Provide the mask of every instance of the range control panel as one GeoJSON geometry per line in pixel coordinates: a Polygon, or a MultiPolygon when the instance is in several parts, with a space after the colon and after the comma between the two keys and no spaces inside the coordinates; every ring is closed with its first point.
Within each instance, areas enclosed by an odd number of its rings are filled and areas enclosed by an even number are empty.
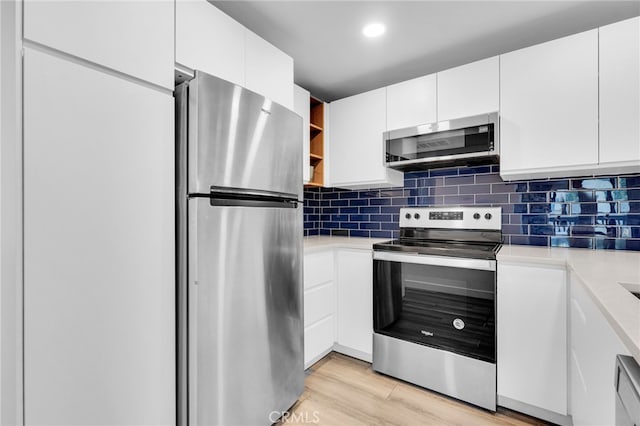
{"type": "Polygon", "coordinates": [[[501,207],[495,207],[417,207],[415,208],[402,208],[400,211],[400,228],[428,228],[461,229],[501,230],[501,207]]]}
{"type": "Polygon", "coordinates": [[[462,211],[435,211],[433,212],[429,212],[429,217],[428,215],[429,220],[463,220],[464,214],[462,211]]]}

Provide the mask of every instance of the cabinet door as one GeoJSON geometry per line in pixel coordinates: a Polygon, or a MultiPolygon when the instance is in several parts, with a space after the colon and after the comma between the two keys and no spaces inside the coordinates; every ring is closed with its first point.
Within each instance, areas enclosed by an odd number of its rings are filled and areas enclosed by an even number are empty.
{"type": "Polygon", "coordinates": [[[177,0],[175,4],[176,10],[176,39],[175,62],[192,69],[200,70],[242,86],[245,86],[245,28],[227,15],[205,0],[177,0]]]}
{"type": "Polygon", "coordinates": [[[563,415],[567,415],[566,296],[565,270],[536,266],[507,264],[503,262],[498,264],[497,304],[497,393],[501,396],[563,415]]]}
{"type": "Polygon", "coordinates": [[[28,39],[70,54],[173,90],[174,86],[174,11],[173,1],[58,1],[24,0],[24,38],[28,39]]]}
{"type": "Polygon", "coordinates": [[[616,424],[614,375],[616,358],[617,354],[629,355],[629,351],[620,340],[590,296],[585,290],[583,284],[575,273],[571,272],[569,276],[570,290],[570,343],[569,347],[570,371],[570,405],[573,424],[577,426],[588,425],[611,425],[616,424]]]}
{"type": "Polygon", "coordinates": [[[245,30],[246,52],[246,87],[288,108],[293,110],[293,59],[277,48],[252,32],[245,30]]]}
{"type": "Polygon", "coordinates": [[[330,250],[306,254],[304,256],[304,324],[305,328],[304,333],[305,338],[304,345],[304,361],[306,369],[332,349],[335,342],[335,323],[336,301],[334,278],[334,251],[330,250]]]}
{"type": "MultiPolygon", "coordinates": [[[[600,28],[599,33],[600,52],[599,56],[600,124],[600,134],[599,159],[600,163],[617,162],[640,161],[640,16],[600,28]]],[[[636,171],[640,170],[640,164],[636,171]]]]}
{"type": "Polygon", "coordinates": [[[331,174],[331,185],[347,187],[364,185],[399,186],[403,184],[403,173],[386,168],[383,163],[383,133],[386,129],[386,88],[381,88],[336,101],[330,104],[329,165],[331,174]]]}
{"type": "Polygon", "coordinates": [[[436,114],[436,74],[433,74],[391,85],[387,87],[387,130],[391,130],[431,123],[438,121],[436,114]]]}
{"type": "Polygon", "coordinates": [[[598,163],[598,53],[597,30],[592,30],[503,55],[500,60],[501,150],[501,174],[506,177],[520,177],[549,176],[549,169],[554,168],[562,173],[578,168],[587,169],[598,163]]]}
{"type": "Polygon", "coordinates": [[[499,111],[499,57],[493,57],[437,73],[437,105],[438,121],[447,120],[499,111]]]}
{"type": "Polygon", "coordinates": [[[174,176],[173,96],[28,48],[24,57],[24,358],[25,424],[71,425],[104,424],[120,425],[149,424],[167,425],[175,423],[174,176]]]}
{"type": "Polygon", "coordinates": [[[338,316],[338,325],[337,342],[351,355],[370,362],[372,354],[373,316],[372,281],[373,267],[371,250],[349,250],[338,250],[336,259],[338,280],[337,284],[338,316]]]}
{"type": "Polygon", "coordinates": [[[302,153],[302,158],[303,182],[308,183],[310,179],[310,163],[309,159],[310,147],[310,93],[305,89],[297,85],[294,85],[294,111],[302,117],[303,124],[302,127],[302,142],[303,146],[302,153]]]}

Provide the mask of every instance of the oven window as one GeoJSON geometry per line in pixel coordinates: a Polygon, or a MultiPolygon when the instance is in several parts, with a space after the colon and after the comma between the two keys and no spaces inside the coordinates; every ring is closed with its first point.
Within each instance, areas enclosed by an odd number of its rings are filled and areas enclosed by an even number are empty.
{"type": "Polygon", "coordinates": [[[448,267],[374,260],[374,332],[400,339],[434,347],[489,362],[495,363],[495,272],[448,267]]]}

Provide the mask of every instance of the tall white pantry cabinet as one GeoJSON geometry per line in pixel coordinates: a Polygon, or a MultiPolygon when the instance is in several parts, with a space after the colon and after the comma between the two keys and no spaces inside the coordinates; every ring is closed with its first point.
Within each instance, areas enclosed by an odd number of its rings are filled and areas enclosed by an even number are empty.
{"type": "Polygon", "coordinates": [[[165,1],[137,2],[48,2],[25,0],[24,5],[23,116],[24,189],[24,425],[139,424],[175,424],[174,247],[174,193],[173,3],[165,1]]]}

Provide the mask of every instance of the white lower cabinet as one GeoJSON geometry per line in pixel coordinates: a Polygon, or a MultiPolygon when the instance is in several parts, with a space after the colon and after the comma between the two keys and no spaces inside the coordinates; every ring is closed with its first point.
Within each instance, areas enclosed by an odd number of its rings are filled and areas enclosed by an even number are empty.
{"type": "Polygon", "coordinates": [[[370,362],[372,357],[372,251],[367,249],[327,248],[326,250],[309,253],[304,256],[304,301],[305,351],[304,360],[306,369],[332,350],[370,362]]]}
{"type": "MultiPolygon", "coordinates": [[[[522,403],[545,411],[534,410],[527,413],[543,418],[546,411],[564,416],[567,414],[567,347],[565,266],[557,266],[526,264],[512,264],[501,261],[498,265],[497,292],[497,387],[500,405],[509,406],[510,402],[522,403]]],[[[523,412],[527,409],[519,404],[511,407],[523,412]]],[[[559,422],[552,415],[548,420],[559,422]]]]}
{"type": "Polygon", "coordinates": [[[335,294],[334,253],[333,248],[329,250],[305,254],[304,259],[304,363],[307,368],[332,350],[335,340],[335,294]]]}
{"type": "Polygon", "coordinates": [[[351,356],[370,362],[372,358],[373,310],[373,283],[373,260],[371,250],[347,249],[338,249],[336,257],[337,275],[337,314],[338,318],[337,337],[337,350],[351,356]]]}
{"type": "Polygon", "coordinates": [[[616,354],[630,354],[589,294],[584,285],[571,267],[502,261],[498,265],[497,306],[497,379],[498,404],[519,411],[560,424],[569,424],[569,416],[574,426],[615,425],[615,399],[614,376],[616,354]]]}
{"type": "Polygon", "coordinates": [[[571,272],[569,276],[570,294],[570,344],[569,348],[570,384],[570,409],[574,426],[591,425],[615,425],[615,398],[614,377],[616,354],[629,354],[629,352],[610,326],[601,312],[588,295],[580,279],[575,273],[571,272]]]}

